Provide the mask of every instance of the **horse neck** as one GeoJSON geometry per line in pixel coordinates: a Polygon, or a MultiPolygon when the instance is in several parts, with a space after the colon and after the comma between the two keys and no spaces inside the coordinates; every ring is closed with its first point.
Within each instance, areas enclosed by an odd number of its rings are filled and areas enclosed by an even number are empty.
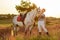
{"type": "Polygon", "coordinates": [[[26,17],[27,13],[25,13],[24,15],[24,19],[26,17]]]}
{"type": "Polygon", "coordinates": [[[36,10],[32,10],[34,11],[34,16],[36,16],[37,12],[36,10]]]}
{"type": "Polygon", "coordinates": [[[31,12],[32,16],[32,20],[33,19],[36,17],[37,11],[36,10],[32,10],[31,12]]]}

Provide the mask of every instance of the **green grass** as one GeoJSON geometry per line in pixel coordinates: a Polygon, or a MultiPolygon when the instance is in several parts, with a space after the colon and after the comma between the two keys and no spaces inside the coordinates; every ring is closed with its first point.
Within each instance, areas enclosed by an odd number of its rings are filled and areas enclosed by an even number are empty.
{"type": "Polygon", "coordinates": [[[0,20],[0,27],[8,27],[12,25],[12,21],[7,19],[8,20],[0,20]]]}
{"type": "Polygon", "coordinates": [[[21,36],[16,36],[16,40],[24,40],[24,38],[19,37],[21,36]]]}
{"type": "Polygon", "coordinates": [[[0,24],[0,27],[11,27],[12,23],[10,24],[0,24]]]}
{"type": "Polygon", "coordinates": [[[26,39],[18,37],[16,37],[16,40],[59,40],[58,39],[56,36],[49,36],[51,37],[45,36],[33,36],[31,37],[28,39],[29,38],[26,39]]]}
{"type": "Polygon", "coordinates": [[[12,23],[12,20],[0,20],[0,24],[7,24],[12,23]]]}

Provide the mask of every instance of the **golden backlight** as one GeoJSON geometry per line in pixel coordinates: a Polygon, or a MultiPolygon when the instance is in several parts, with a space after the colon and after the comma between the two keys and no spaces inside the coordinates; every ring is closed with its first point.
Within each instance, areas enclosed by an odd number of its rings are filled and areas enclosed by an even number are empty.
{"type": "MultiPolygon", "coordinates": [[[[27,0],[30,1],[33,3],[34,3],[39,7],[40,5],[40,8],[45,8],[46,10],[45,15],[46,13],[46,17],[47,16],[60,17],[60,4],[59,6],[60,2],[59,0],[27,0]]],[[[22,0],[0,0],[0,14],[9,14],[7,13],[14,14],[18,14],[18,13],[15,7],[16,5],[20,5],[20,1],[22,0]]]]}

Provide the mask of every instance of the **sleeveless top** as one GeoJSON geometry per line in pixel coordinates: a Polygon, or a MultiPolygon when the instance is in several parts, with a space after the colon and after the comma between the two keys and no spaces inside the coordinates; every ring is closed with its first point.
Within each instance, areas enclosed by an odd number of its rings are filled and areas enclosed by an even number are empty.
{"type": "Polygon", "coordinates": [[[38,17],[38,20],[42,20],[40,21],[44,20],[45,16],[45,14],[40,14],[42,15],[38,17]]]}

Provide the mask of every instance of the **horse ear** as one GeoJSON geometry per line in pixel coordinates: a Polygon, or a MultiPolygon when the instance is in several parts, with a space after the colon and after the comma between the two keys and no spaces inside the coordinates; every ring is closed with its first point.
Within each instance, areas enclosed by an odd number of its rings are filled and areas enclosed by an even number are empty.
{"type": "Polygon", "coordinates": [[[37,7],[37,9],[40,9],[40,7],[37,7]]]}
{"type": "Polygon", "coordinates": [[[40,7],[38,7],[37,10],[40,11],[40,7]]]}

